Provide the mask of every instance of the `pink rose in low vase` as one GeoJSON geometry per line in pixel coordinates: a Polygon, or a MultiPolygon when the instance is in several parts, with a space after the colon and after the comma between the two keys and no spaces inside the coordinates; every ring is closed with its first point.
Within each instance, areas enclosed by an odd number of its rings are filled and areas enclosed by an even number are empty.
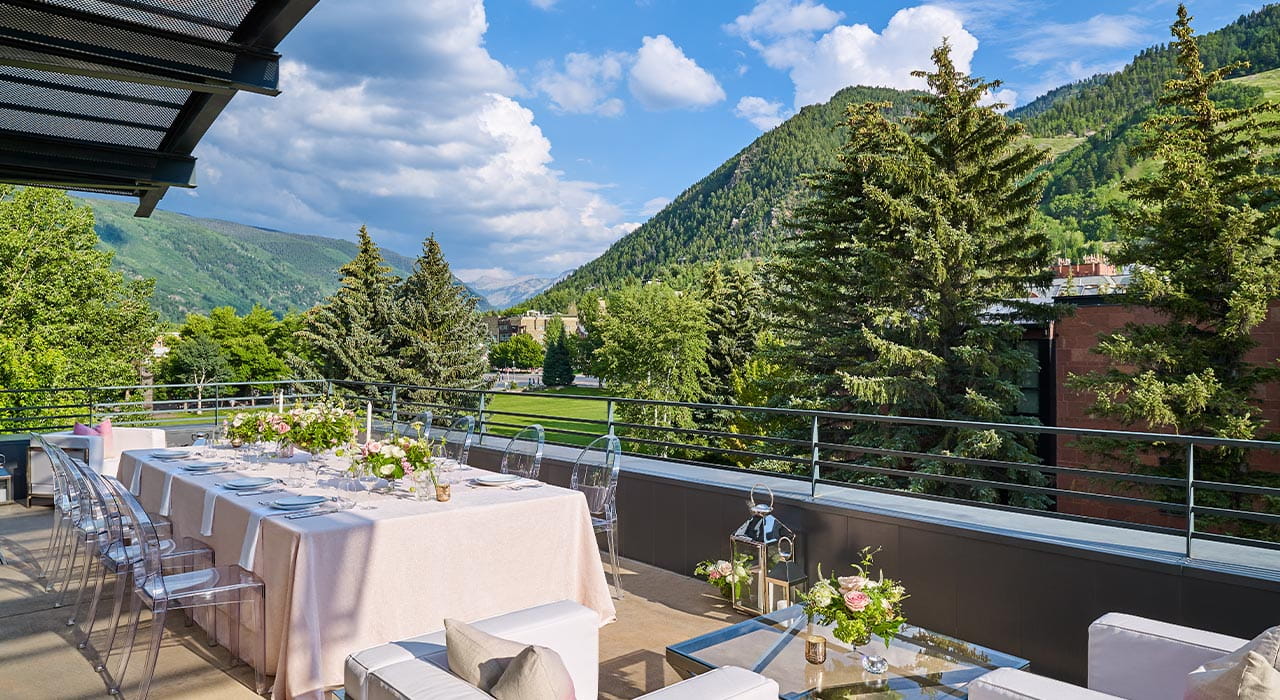
{"type": "Polygon", "coordinates": [[[695,575],[702,576],[712,585],[717,588],[722,596],[727,599],[732,600],[735,593],[741,598],[743,586],[750,584],[752,579],[746,565],[748,558],[745,554],[739,554],[735,561],[719,560],[707,560],[699,563],[695,569],[695,575]]]}
{"type": "MultiPolygon", "coordinates": [[[[882,572],[874,579],[867,575],[872,569],[874,551],[863,549],[861,561],[853,566],[855,575],[822,577],[821,566],[818,566],[818,580],[801,598],[811,622],[830,626],[832,635],[837,639],[854,647],[861,647],[870,644],[873,635],[882,638],[886,647],[906,622],[902,612],[902,603],[907,596],[905,589],[898,583],[884,577],[882,572]]],[[[887,661],[879,655],[855,649],[861,655],[863,668],[872,673],[883,673],[887,668],[887,661]]]]}

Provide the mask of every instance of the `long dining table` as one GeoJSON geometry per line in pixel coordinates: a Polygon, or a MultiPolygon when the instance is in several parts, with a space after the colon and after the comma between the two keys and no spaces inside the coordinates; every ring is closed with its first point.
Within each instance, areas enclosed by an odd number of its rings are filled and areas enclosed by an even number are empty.
{"type": "Polygon", "coordinates": [[[301,452],[288,460],[245,461],[237,449],[206,448],[198,459],[228,462],[227,468],[202,473],[184,470],[185,459],[162,459],[155,450],[124,451],[117,476],[149,511],[171,520],[175,537],[193,537],[212,547],[218,565],[239,564],[264,580],[266,601],[266,659],[249,660],[275,676],[273,698],[322,698],[326,688],[342,684],[344,657],[364,648],[441,629],[444,618],[473,620],[559,600],[573,600],[598,612],[602,626],[616,617],[586,502],[580,492],[528,481],[516,486],[479,486],[474,477],[491,473],[462,465],[444,476],[453,484],[450,501],[420,500],[406,489],[368,495],[357,507],[303,518],[286,517],[269,502],[286,495],[350,495],[334,489],[336,474],[347,466],[330,456],[322,473],[297,481],[301,452]],[[245,496],[223,485],[235,478],[264,475],[306,485],[274,488],[272,493],[245,496]]]}

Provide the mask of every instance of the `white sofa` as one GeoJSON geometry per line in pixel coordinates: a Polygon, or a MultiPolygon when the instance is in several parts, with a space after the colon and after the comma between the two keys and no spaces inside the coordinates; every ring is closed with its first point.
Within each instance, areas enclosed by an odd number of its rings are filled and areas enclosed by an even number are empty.
{"type": "MultiPolygon", "coordinates": [[[[444,700],[491,697],[449,672],[443,629],[422,636],[369,648],[347,657],[345,671],[345,697],[351,700],[427,699],[444,700]]],[[[573,680],[577,699],[587,700],[598,696],[598,614],[572,601],[560,601],[474,622],[475,627],[493,635],[528,644],[536,644],[553,649],[563,660],[573,680]]],[[[724,667],[643,696],[650,700],[776,700],[778,693],[777,683],[741,668],[724,667]]]]}
{"type": "MultiPolygon", "coordinates": [[[[66,449],[83,451],[86,456],[86,463],[94,470],[109,476],[117,476],[120,454],[126,450],[161,448],[166,447],[166,434],[164,430],[152,428],[113,427],[113,449],[108,453],[104,448],[103,437],[74,435],[69,431],[45,434],[44,438],[52,444],[66,449]]],[[[28,480],[31,496],[51,496],[53,491],[53,479],[50,464],[40,448],[39,442],[33,437],[30,444],[35,450],[29,450],[28,480]]]]}
{"type": "Polygon", "coordinates": [[[1234,652],[1248,640],[1120,613],[1107,613],[1089,626],[1088,689],[1014,669],[998,669],[970,683],[969,694],[970,700],[1115,700],[1166,700],[1183,697],[1189,673],[1204,663],[1234,652]]]}

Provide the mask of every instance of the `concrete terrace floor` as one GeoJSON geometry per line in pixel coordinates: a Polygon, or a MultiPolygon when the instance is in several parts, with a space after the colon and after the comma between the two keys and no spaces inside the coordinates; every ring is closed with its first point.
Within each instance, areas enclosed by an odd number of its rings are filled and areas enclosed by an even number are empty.
{"type": "MultiPolygon", "coordinates": [[[[38,579],[38,562],[42,562],[52,518],[49,507],[0,506],[0,552],[8,562],[0,567],[0,698],[107,698],[104,680],[93,670],[85,653],[77,649],[66,621],[78,581],[71,586],[66,607],[53,607],[57,596],[46,593],[38,579]]],[[[600,697],[614,699],[635,697],[680,680],[665,662],[665,646],[742,620],[705,583],[636,562],[622,560],[624,599],[615,600],[619,620],[600,629],[600,697]]],[[[198,626],[185,626],[181,615],[171,615],[151,691],[154,698],[252,698],[253,673],[243,664],[233,665],[223,648],[206,646],[204,634],[198,626]]],[[[123,696],[128,699],[136,688],[137,673],[145,655],[145,643],[140,633],[123,696]]],[[[99,629],[109,615],[109,608],[100,612],[99,629]]],[[[101,645],[105,632],[98,632],[94,640],[101,645]]]]}

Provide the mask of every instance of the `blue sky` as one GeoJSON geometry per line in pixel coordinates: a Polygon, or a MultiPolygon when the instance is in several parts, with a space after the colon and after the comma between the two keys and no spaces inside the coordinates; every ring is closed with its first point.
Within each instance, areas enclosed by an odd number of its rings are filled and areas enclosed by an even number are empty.
{"type": "MultiPolygon", "coordinates": [[[[426,234],[435,232],[456,272],[465,280],[556,274],[593,258],[689,186],[799,107],[824,100],[848,83],[915,87],[909,71],[926,66],[931,48],[947,35],[963,68],[1006,82],[998,98],[1019,105],[1060,84],[1121,67],[1139,48],[1166,41],[1176,2],[1161,0],[941,0],[934,2],[747,0],[322,0],[280,48],[285,57],[279,98],[239,95],[198,148],[200,188],[191,192],[172,191],[163,207],[290,231],[349,237],[365,223],[381,246],[414,255],[426,234]]],[[[1201,32],[1218,28],[1261,3],[1203,0],[1189,3],[1201,32]]]]}

